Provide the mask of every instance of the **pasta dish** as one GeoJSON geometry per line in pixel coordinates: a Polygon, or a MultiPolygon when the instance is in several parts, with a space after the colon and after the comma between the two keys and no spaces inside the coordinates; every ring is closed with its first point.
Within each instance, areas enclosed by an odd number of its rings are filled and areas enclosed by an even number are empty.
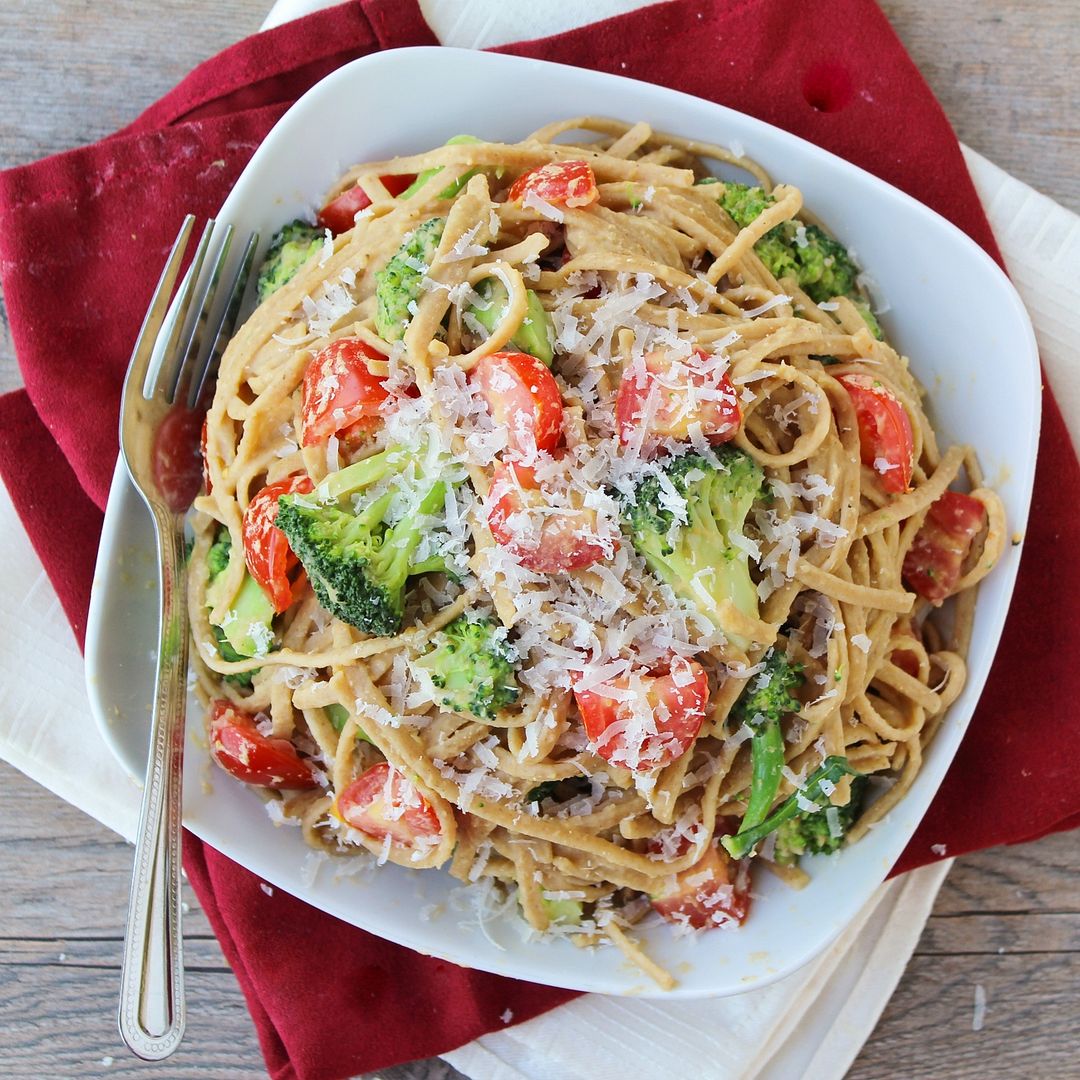
{"type": "Polygon", "coordinates": [[[579,118],[551,124],[513,145],[460,136],[426,153],[355,166],[339,179],[313,223],[292,221],[273,240],[258,278],[259,305],[226,348],[204,432],[204,490],[196,500],[188,597],[212,757],[231,775],[259,791],[273,820],[296,823],[316,850],[417,869],[444,867],[489,904],[515,906],[534,932],[563,934],[582,946],[612,942],[664,987],[675,981],[642,951],[631,929],[645,916],[666,919],[676,932],[737,927],[750,915],[752,876],[768,872],[799,888],[820,856],[856,841],[905,795],[946,710],[962,689],[976,588],[1004,547],[1004,513],[967,446],[939,446],[915,372],[884,336],[855,256],[802,205],[802,193],[731,150],[608,119],[579,118]]]}

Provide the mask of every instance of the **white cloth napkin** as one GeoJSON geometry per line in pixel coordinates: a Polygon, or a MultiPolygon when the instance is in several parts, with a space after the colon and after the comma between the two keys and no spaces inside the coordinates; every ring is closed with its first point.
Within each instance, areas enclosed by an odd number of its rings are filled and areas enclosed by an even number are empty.
{"type": "MultiPolygon", "coordinates": [[[[586,996],[536,1019],[480,1038],[444,1058],[474,1080],[642,1080],[681,1075],[716,1080],[825,1080],[842,1077],[874,1027],[908,962],[950,863],[944,862],[912,873],[881,888],[857,920],[825,955],[777,984],[731,998],[677,1003],[586,996]]],[[[137,822],[139,791],[105,746],[91,718],[80,656],[53,591],[20,526],[6,491],[0,490],[0,548],[5,554],[7,588],[0,593],[0,684],[5,690],[0,716],[0,757],[130,840],[137,822]]],[[[1075,442],[1080,443],[1080,385],[1073,342],[1080,336],[1080,219],[965,148],[967,160],[1014,280],[1032,314],[1045,367],[1075,442]]],[[[443,44],[479,48],[549,34],[642,6],[640,0],[534,0],[528,5],[487,0],[420,0],[426,16],[443,44]]],[[[327,5],[319,0],[283,0],[274,7],[265,25],[272,26],[327,5]]]]}

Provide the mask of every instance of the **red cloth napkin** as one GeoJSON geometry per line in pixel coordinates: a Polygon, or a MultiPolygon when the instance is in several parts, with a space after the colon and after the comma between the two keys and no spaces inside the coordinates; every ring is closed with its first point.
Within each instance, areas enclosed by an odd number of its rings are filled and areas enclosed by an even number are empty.
{"type": "MultiPolygon", "coordinates": [[[[202,65],[129,127],[100,143],[0,174],[0,273],[26,389],[0,398],[0,472],[81,643],[97,537],[116,453],[118,392],[132,342],[181,215],[214,213],[260,140],[292,100],[332,68],[378,49],[436,42],[412,0],[360,0],[247,39],[202,65]]],[[[675,0],[556,37],[500,49],[658,82],[756,115],[833,150],[912,194],[954,221],[1001,261],[947,120],[881,13],[869,0],[730,0],[675,0]]],[[[256,878],[189,835],[185,864],[250,1005],[272,1076],[307,1080],[343,1076],[447,1050],[501,1025],[506,1008],[520,1022],[573,995],[479,973],[413,954],[333,919],[278,891],[267,897],[256,878]]],[[[1080,672],[1060,658],[1076,655],[1080,612],[1080,566],[1059,556],[1059,539],[1080,531],[1080,469],[1053,397],[1046,391],[1035,496],[1016,597],[984,699],[938,797],[894,873],[934,860],[931,845],[945,844],[949,855],[1080,825],[1080,759],[1068,752],[1080,714],[1080,672]]]]}

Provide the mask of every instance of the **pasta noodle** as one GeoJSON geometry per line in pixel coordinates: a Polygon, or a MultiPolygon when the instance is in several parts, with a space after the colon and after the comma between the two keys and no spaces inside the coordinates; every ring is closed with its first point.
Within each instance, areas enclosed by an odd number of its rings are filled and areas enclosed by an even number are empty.
{"type": "MultiPolygon", "coordinates": [[[[808,776],[832,759],[884,782],[845,836],[855,841],[908,791],[945,710],[962,689],[975,588],[1001,553],[1006,533],[1000,499],[983,485],[969,448],[940,449],[914,372],[863,316],[857,289],[815,303],[794,272],[774,276],[763,248],[788,222],[800,248],[808,232],[799,189],[773,183],[758,165],[723,148],[608,119],[579,118],[550,125],[516,144],[458,140],[424,154],[355,166],[335,186],[330,199],[364,192],[355,226],[331,237],[251,315],[226,349],[206,427],[206,492],[195,501],[193,568],[205,567],[227,532],[227,563],[215,576],[192,569],[189,600],[202,694],[250,720],[248,746],[275,745],[316,779],[302,787],[256,779],[275,812],[299,820],[308,843],[340,856],[365,854],[412,868],[444,867],[467,884],[504,890],[536,932],[563,932],[580,944],[613,943],[665,987],[675,984],[626,933],[659,894],[686,900],[688,875],[713,876],[704,901],[724,915],[709,924],[739,923],[750,862],[734,863],[715,840],[739,829],[756,783],[751,730],[731,710],[775,649],[802,667],[797,709],[781,720],[783,776],[769,804],[806,798],[808,776]],[[371,634],[328,612],[286,550],[286,599],[253,652],[222,647],[253,561],[248,526],[261,491],[310,477],[296,499],[315,499],[350,464],[401,445],[449,478],[420,540],[446,571],[411,575],[399,629],[371,634]],[[728,598],[713,624],[681,589],[658,579],[630,539],[624,515],[628,490],[685,450],[712,456],[720,443],[695,418],[649,447],[648,426],[666,406],[649,399],[630,433],[616,414],[629,377],[661,354],[699,388],[705,416],[723,378],[739,415],[729,446],[764,470],[769,496],[756,504],[739,543],[748,556],[758,610],[728,598]],[[556,452],[533,449],[530,462],[548,499],[540,518],[589,523],[600,557],[586,556],[576,533],[564,572],[537,570],[494,526],[501,463],[514,448],[516,413],[499,423],[477,390],[487,363],[516,349],[517,334],[537,318],[535,301],[551,321],[561,416],[556,452]],[[451,709],[416,664],[462,616],[494,616],[516,658],[517,700],[490,714],[451,709]],[[912,585],[906,564],[943,492],[965,480],[985,514],[958,569],[951,623],[912,585]],[[329,345],[359,341],[383,396],[376,422],[311,440],[304,374],[329,345]],[[707,677],[707,702],[681,752],[651,770],[611,745],[634,731],[619,701],[653,702],[638,752],[686,702],[684,690],[697,670],[707,677]],[[380,331],[380,289],[389,261],[434,218],[443,224],[430,258],[413,267],[418,285],[396,341],[380,331]],[[910,483],[890,487],[895,462],[866,455],[864,384],[910,423],[910,483]],[[706,179],[705,159],[747,171],[766,194],[766,206],[742,227],[706,179]],[[509,198],[515,180],[551,164],[569,171],[584,163],[596,185],[588,199],[544,197],[542,186],[509,198]],[[588,695],[601,691],[622,736],[590,738],[582,726],[588,695]],[[386,763],[363,818],[349,818],[340,796],[386,763]]],[[[851,777],[823,786],[825,816],[849,802],[851,777]]],[[[806,872],[775,861],[767,839],[760,860],[798,888],[806,872]]],[[[689,908],[676,906],[673,921],[697,927],[689,908]]]]}

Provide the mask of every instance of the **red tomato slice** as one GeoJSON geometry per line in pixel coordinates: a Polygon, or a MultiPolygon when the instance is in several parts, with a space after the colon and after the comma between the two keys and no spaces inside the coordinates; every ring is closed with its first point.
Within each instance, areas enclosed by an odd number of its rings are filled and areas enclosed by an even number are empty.
{"type": "Polygon", "coordinates": [[[298,578],[295,583],[290,582],[290,575],[299,563],[282,531],[274,526],[280,496],[294,493],[307,494],[315,487],[307,475],[295,475],[266,486],[250,501],[243,517],[242,530],[246,562],[249,571],[264,591],[279,614],[291,605],[299,591],[302,579],[298,578]]]}
{"type": "Polygon", "coordinates": [[[699,861],[690,868],[675,875],[674,883],[667,883],[660,892],[651,896],[652,907],[667,921],[697,929],[740,926],[747,917],[750,905],[750,859],[734,862],[715,840],[699,861]]]}
{"type": "Polygon", "coordinates": [[[709,695],[707,674],[699,663],[688,661],[689,672],[677,677],[673,674],[645,674],[636,679],[625,677],[588,690],[574,692],[585,730],[597,753],[612,764],[638,772],[647,772],[665,766],[683,755],[696,739],[705,718],[709,695]],[[625,694],[635,691],[635,698],[627,700],[625,694]]]}
{"type": "MultiPolygon", "coordinates": [[[[355,224],[355,215],[370,205],[371,201],[360,186],[356,185],[340,194],[323,207],[318,213],[317,222],[320,227],[327,228],[336,236],[353,228],[355,224]]],[[[388,175],[379,178],[390,195],[396,197],[408,188],[417,178],[413,173],[402,175],[388,175]]]]}
{"type": "Polygon", "coordinates": [[[559,387],[549,369],[537,358],[523,352],[495,352],[481,359],[475,368],[473,376],[497,426],[507,428],[510,448],[527,456],[535,450],[551,452],[558,446],[562,434],[563,408],[559,387]]]}
{"type": "Polygon", "coordinates": [[[698,350],[690,360],[674,361],[664,350],[646,353],[644,371],[624,370],[616,402],[616,419],[620,440],[624,444],[631,443],[644,422],[647,426],[645,444],[656,439],[689,440],[691,424],[699,424],[703,435],[712,444],[725,443],[736,436],[742,418],[736,391],[726,374],[716,375],[702,366],[710,362],[707,354],[698,350]]]}
{"type": "Polygon", "coordinates": [[[333,342],[320,351],[310,362],[304,374],[301,398],[301,410],[304,447],[326,441],[332,435],[364,420],[366,429],[376,425],[381,415],[379,409],[389,396],[381,379],[370,372],[367,360],[386,360],[385,356],[358,338],[343,338],[333,342]]]}
{"type": "Polygon", "coordinates": [[[411,848],[440,836],[441,824],[435,811],[413,783],[389,763],[383,762],[368,769],[338,795],[333,811],[340,820],[375,840],[383,840],[388,835],[395,846],[411,848]]]}
{"type": "Polygon", "coordinates": [[[180,513],[186,511],[202,486],[203,472],[200,442],[204,413],[200,410],[188,410],[184,405],[174,404],[155,432],[151,460],[154,480],[166,503],[173,512],[180,513]]]}
{"type": "Polygon", "coordinates": [[[903,575],[908,584],[920,595],[938,604],[953,592],[960,578],[963,564],[969,553],[973,539],[987,525],[986,507],[978,500],[968,495],[947,490],[931,507],[904,560],[903,575]]]}
{"type": "Polygon", "coordinates": [[[594,510],[565,508],[556,513],[546,513],[542,517],[525,514],[529,509],[541,510],[547,506],[547,500],[539,489],[532,469],[520,464],[508,464],[500,461],[496,463],[490,495],[488,526],[497,543],[508,549],[523,566],[538,573],[554,573],[584,568],[607,557],[611,550],[611,543],[603,543],[597,532],[597,518],[594,510]]]}
{"type": "Polygon", "coordinates": [[[275,788],[308,788],[319,786],[311,765],[298,756],[296,749],[288,739],[263,736],[255,727],[255,716],[235,707],[227,700],[218,700],[212,703],[210,722],[210,747],[212,755],[219,765],[236,778],[252,785],[275,788]]]}
{"type": "Polygon", "coordinates": [[[519,176],[508,192],[508,201],[522,201],[530,194],[552,204],[560,204],[572,208],[588,206],[598,199],[599,195],[594,174],[588,163],[581,160],[553,162],[535,168],[519,176]]]}
{"type": "Polygon", "coordinates": [[[876,471],[882,488],[887,492],[895,494],[909,490],[912,476],[914,443],[910,420],[904,407],[891,391],[871,376],[859,374],[841,375],[838,380],[848,392],[855,409],[859,429],[862,462],[876,471]]]}

